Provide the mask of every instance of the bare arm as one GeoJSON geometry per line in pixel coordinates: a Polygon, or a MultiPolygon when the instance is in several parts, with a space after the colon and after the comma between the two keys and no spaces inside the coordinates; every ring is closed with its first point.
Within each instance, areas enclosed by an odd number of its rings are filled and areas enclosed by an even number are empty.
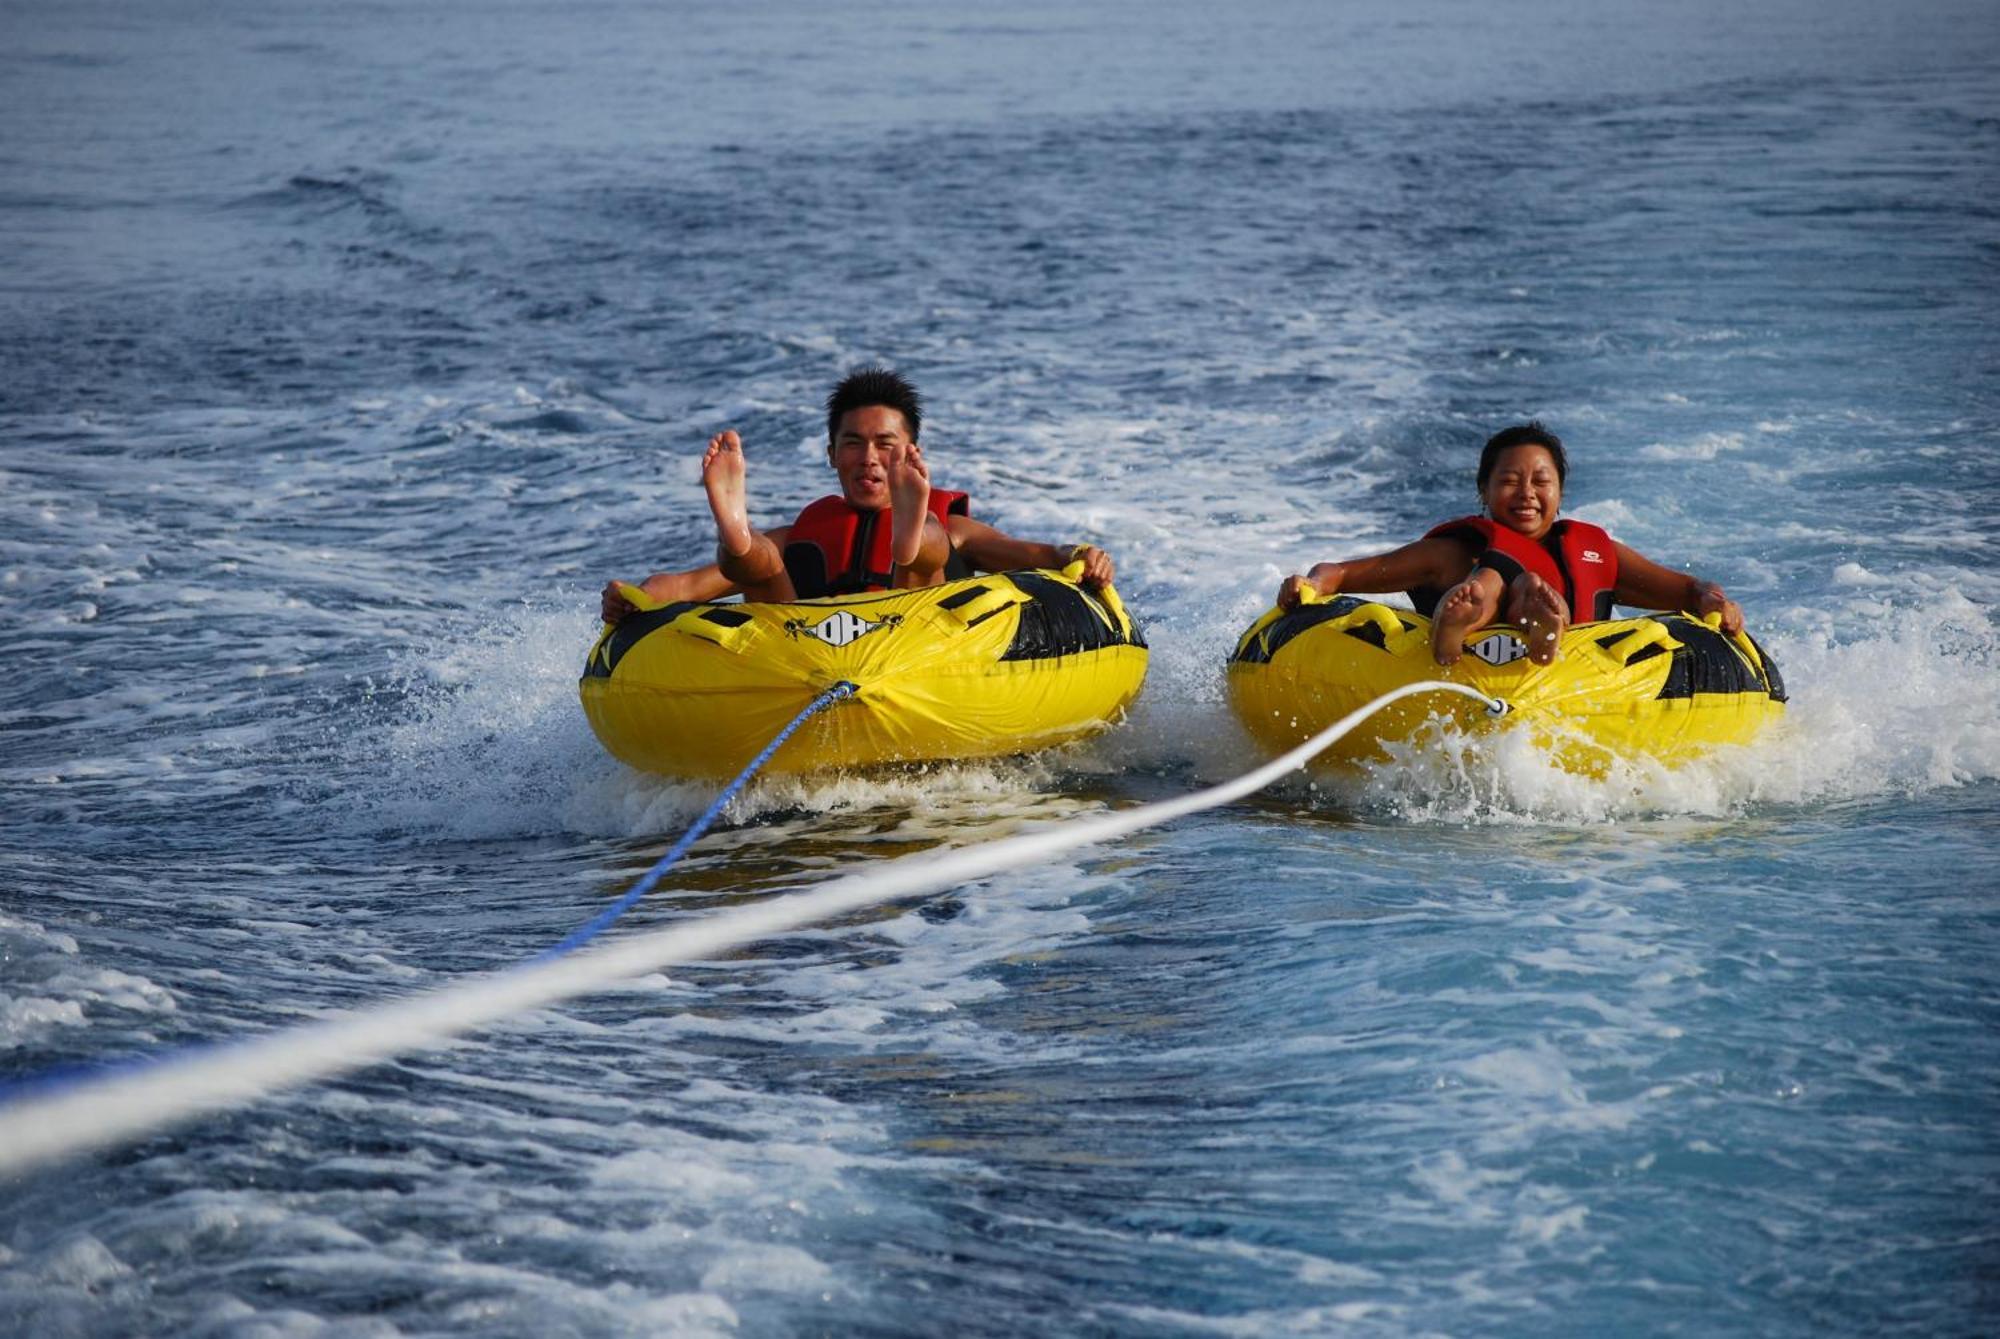
{"type": "Polygon", "coordinates": [[[914,556],[907,561],[893,561],[892,589],[920,588],[938,582],[952,551],[948,534],[935,517],[925,513],[921,523],[921,532],[914,556]]]}
{"type": "Polygon", "coordinates": [[[1476,556],[1470,547],[1455,539],[1439,537],[1420,540],[1383,554],[1352,560],[1316,564],[1305,576],[1288,576],[1279,589],[1278,606],[1289,609],[1298,603],[1301,587],[1308,586],[1323,596],[1344,593],[1385,593],[1431,586],[1445,589],[1463,580],[1470,570],[1476,556]]]}
{"type": "Polygon", "coordinates": [[[1733,635],[1742,629],[1742,610],[1716,583],[1663,567],[1623,544],[1614,542],[1619,565],[1614,597],[1619,603],[1641,608],[1689,611],[1701,615],[1720,613],[1722,630],[1733,635]]]}
{"type": "Polygon", "coordinates": [[[949,534],[957,550],[973,568],[983,571],[1005,571],[1026,568],[1061,568],[1077,557],[1084,562],[1084,584],[1094,586],[1112,583],[1116,567],[1108,553],[1094,546],[1082,545],[1069,548],[1013,538],[990,526],[966,516],[952,516],[948,524],[949,534]]]}
{"type": "MultiPolygon", "coordinates": [[[[684,601],[712,601],[739,593],[739,588],[721,573],[719,564],[712,563],[687,571],[655,573],[636,585],[649,596],[664,603],[684,601]]],[[[617,589],[618,581],[607,583],[601,595],[601,616],[606,622],[616,623],[636,610],[617,589]]],[[[789,534],[789,526],[765,532],[781,552],[789,534]]]]}

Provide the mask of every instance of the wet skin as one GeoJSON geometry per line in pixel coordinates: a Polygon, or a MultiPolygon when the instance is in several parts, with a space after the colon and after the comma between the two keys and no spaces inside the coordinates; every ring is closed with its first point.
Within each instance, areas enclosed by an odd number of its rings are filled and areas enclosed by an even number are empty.
{"type": "MultiPolygon", "coordinates": [[[[1392,551],[1364,558],[1315,564],[1306,574],[1287,577],[1278,589],[1279,608],[1294,608],[1307,587],[1322,595],[1415,590],[1420,587],[1447,588],[1434,614],[1433,653],[1442,665],[1457,661],[1464,635],[1501,617],[1528,630],[1530,657],[1543,664],[1553,657],[1571,614],[1558,591],[1530,573],[1503,589],[1498,574],[1475,567],[1478,552],[1457,539],[1426,538],[1392,551]]],[[[1479,496],[1493,521],[1532,540],[1541,541],[1558,518],[1563,486],[1551,453],[1539,444],[1525,443],[1499,453],[1479,496]]],[[[1733,635],[1742,629],[1742,611],[1718,584],[1664,567],[1614,540],[1618,568],[1615,602],[1640,608],[1688,610],[1700,616],[1716,615],[1723,631],[1733,635]]]]}

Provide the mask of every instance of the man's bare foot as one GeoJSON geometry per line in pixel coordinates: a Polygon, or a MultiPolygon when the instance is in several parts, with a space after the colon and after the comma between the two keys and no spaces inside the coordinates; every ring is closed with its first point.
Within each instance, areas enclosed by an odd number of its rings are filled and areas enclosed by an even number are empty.
{"type": "Polygon", "coordinates": [[[739,557],[749,552],[756,537],[747,517],[745,474],[745,462],[738,433],[726,429],[711,439],[702,459],[702,480],[715,521],[722,553],[739,557]]]}
{"type": "Polygon", "coordinates": [[[1569,611],[1563,599],[1548,582],[1531,574],[1525,574],[1515,582],[1510,601],[1510,619],[1525,630],[1529,660],[1539,665],[1551,664],[1558,654],[1561,637],[1568,627],[1569,611]]]}
{"type": "Polygon", "coordinates": [[[897,567],[907,567],[916,561],[923,547],[930,489],[927,466],[922,458],[920,446],[913,442],[893,446],[887,466],[887,483],[891,500],[891,558],[897,567]]]}
{"type": "Polygon", "coordinates": [[[1491,622],[1497,609],[1500,580],[1498,574],[1486,569],[1478,569],[1451,589],[1439,602],[1433,614],[1432,650],[1434,659],[1439,665],[1449,667],[1461,659],[1465,636],[1474,629],[1491,622]]]}

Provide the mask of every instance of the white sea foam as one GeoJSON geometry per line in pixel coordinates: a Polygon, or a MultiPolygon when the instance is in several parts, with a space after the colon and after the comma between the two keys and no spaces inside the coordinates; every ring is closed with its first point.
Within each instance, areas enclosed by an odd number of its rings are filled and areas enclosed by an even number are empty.
{"type": "Polygon", "coordinates": [[[1361,1301],[1289,1308],[1258,1308],[1231,1315],[1196,1313],[1152,1306],[1117,1305],[1106,1308],[1114,1314],[1131,1318],[1149,1331],[1218,1336],[1222,1339],[1259,1339],[1263,1336],[1348,1334],[1357,1332],[1391,1334],[1405,1332],[1407,1308],[1397,1304],[1361,1301]]]}
{"type": "Polygon", "coordinates": [[[1991,612],[1949,589],[1906,606],[1855,606],[1849,617],[1827,620],[1805,610],[1763,639],[1785,676],[1790,699],[1784,721],[1752,744],[1720,750],[1670,769],[1639,756],[1616,760],[1602,778],[1577,775],[1556,767],[1525,735],[1471,736],[1436,728],[1358,777],[1336,775],[1322,783],[1339,802],[1382,806],[1419,821],[1523,823],[1596,823],[1643,815],[1723,815],[1757,806],[1810,804],[1910,793],[2000,777],[2000,677],[1994,673],[2000,641],[1991,612]]]}
{"type": "Polygon", "coordinates": [[[1712,461],[1722,454],[1743,451],[1745,444],[1744,434],[1735,432],[1707,432],[1687,441],[1672,443],[1654,443],[1640,448],[1639,455],[1646,460],[1666,462],[1697,461],[1712,461]]]}
{"type": "Polygon", "coordinates": [[[127,1021],[176,1012],[178,1005],[173,993],[141,975],[84,962],[76,938],[24,919],[0,914],[0,955],[9,965],[6,990],[0,991],[0,1051],[42,1045],[54,1032],[120,1020],[127,1021]]]}
{"type": "MultiPolygon", "coordinates": [[[[533,835],[568,829],[608,834],[628,832],[651,816],[660,793],[636,797],[620,794],[621,769],[596,746],[576,700],[576,683],[582,658],[597,625],[581,604],[573,608],[514,608],[469,631],[444,628],[430,644],[401,653],[396,660],[397,706],[380,728],[357,735],[347,746],[359,765],[379,758],[377,786],[345,799],[371,822],[458,838],[533,835]]],[[[670,811],[689,803],[677,791],[669,799],[670,811]]]]}
{"type": "MultiPolygon", "coordinates": [[[[676,832],[715,797],[723,783],[640,774],[611,759],[592,736],[577,699],[578,668],[598,625],[578,596],[574,607],[510,609],[464,636],[442,630],[433,644],[399,654],[393,705],[379,725],[345,740],[341,749],[358,765],[375,767],[377,784],[341,800],[364,823],[463,839],[569,832],[602,836],[650,836],[676,832]]],[[[1073,756],[1059,752],[1041,757],[803,777],[762,775],[732,803],[727,816],[734,822],[801,811],[841,815],[878,809],[950,816],[940,833],[1065,804],[1061,798],[1035,796],[1073,756]]]]}
{"type": "MultiPolygon", "coordinates": [[[[1791,698],[1785,721],[1764,739],[1668,770],[1641,757],[1616,761],[1604,777],[1582,777],[1554,767],[1525,737],[1472,738],[1437,732],[1397,751],[1395,762],[1321,782],[1324,794],[1340,803],[1384,807],[1421,822],[1592,823],[1647,814],[1726,814],[1754,805],[1811,803],[1959,784],[2000,775],[2000,696],[1993,671],[1997,638],[1990,611],[1947,584],[1904,581],[1905,603],[1853,603],[1845,616],[1828,620],[1807,607],[1779,611],[1778,627],[1762,637],[1785,674],[1791,698]]],[[[575,697],[576,663],[596,626],[586,608],[521,608],[500,615],[470,636],[440,636],[434,647],[400,656],[404,699],[381,729],[357,736],[349,750],[382,754],[379,785],[350,801],[377,823],[463,838],[573,832],[611,837],[673,832],[712,798],[717,785],[643,776],[609,760],[591,736],[575,697]]],[[[1005,814],[1064,769],[1106,773],[1190,768],[1202,778],[1232,775],[1255,761],[1257,752],[1224,704],[1222,663],[1229,644],[1263,607],[1278,578],[1274,567],[1257,580],[1238,580],[1232,596],[1154,620],[1148,684],[1127,723],[1086,746],[1033,759],[814,778],[762,777],[730,809],[734,822],[795,811],[838,813],[887,808],[947,816],[946,833],[981,810],[1005,814]]],[[[1849,563],[1831,574],[1836,588],[1872,592],[1888,585],[1849,563]]]]}
{"type": "Polygon", "coordinates": [[[1046,870],[751,946],[135,1150],[21,1182],[0,1255],[0,1311],[24,1334],[308,1335],[1018,1331],[1059,1315],[1085,1330],[1262,1335],[1643,1330],[1659,1314],[1696,1314],[1728,1261],[1728,1324],[1788,1336],[1823,1314],[1938,1333],[1978,1326],[1976,1211],[1983,949],[1977,890],[1949,888],[1992,806],[1992,405],[1975,334],[1994,325],[1977,232],[1994,29],[1968,0],[1900,7],[1893,25],[1858,0],[1626,7],[1612,24],[1462,3],[1120,7],[926,12],[867,88],[797,74],[882,56],[836,7],[722,10],[693,45],[638,7],[502,8],[475,25],[406,5],[347,25],[233,0],[93,23],[91,8],[28,0],[8,71],[32,96],[7,217],[19,276],[0,523],[8,819],[0,875],[83,945],[0,937],[19,1050],[116,1056],[146,1027],[229,1031],[431,981],[570,891],[593,903],[714,791],[626,772],[589,738],[574,693],[601,570],[678,565],[708,547],[692,455],[714,427],[755,421],[760,516],[778,517],[826,484],[814,397],[856,361],[900,361],[931,392],[940,473],[1011,531],[1107,545],[1154,644],[1152,682],[1124,728],[1060,757],[876,777],[759,783],[640,918],[656,926],[897,852],[1059,821],[1238,772],[1257,755],[1225,705],[1221,660],[1287,571],[1395,544],[1469,504],[1470,445],[1517,406],[1572,436],[1581,516],[1729,584],[1792,679],[1790,726],[1737,757],[1574,779],[1525,750],[1436,742],[1340,793],[1305,788],[1046,870]],[[1467,107],[1478,72],[1544,63],[1582,75],[1545,96],[1467,107]],[[1497,227],[1480,208],[1495,171],[1545,177],[1555,206],[1497,227]],[[176,100],[190,56],[228,49],[228,86],[176,100]]]}

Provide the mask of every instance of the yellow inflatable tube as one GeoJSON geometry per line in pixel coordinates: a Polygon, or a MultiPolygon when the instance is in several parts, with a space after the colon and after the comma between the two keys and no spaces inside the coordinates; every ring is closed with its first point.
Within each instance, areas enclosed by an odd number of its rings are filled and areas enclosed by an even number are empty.
{"type": "Polygon", "coordinates": [[[786,773],[1004,755],[1034,750],[1091,734],[1117,721],[1141,688],[1147,665],[1147,645],[1112,588],[1084,589],[1080,562],[1065,569],[988,575],[912,591],[892,591],[783,603],[656,603],[631,586],[622,589],[641,611],[605,628],[590,652],[580,682],[581,702],[594,732],[610,753],[635,768],[680,776],[715,778],[733,776],[818,694],[844,679],[859,691],[812,716],[775,754],[764,770],[786,773]]]}
{"type": "Polygon", "coordinates": [[[1716,746],[1746,742],[1782,714],[1786,693],[1777,666],[1747,633],[1725,636],[1714,618],[1704,621],[1685,614],[1659,614],[1579,625],[1566,631],[1556,661],[1543,667],[1527,660],[1524,636],[1509,626],[1486,627],[1466,636],[1466,655],[1449,670],[1436,665],[1430,651],[1431,621],[1413,612],[1351,597],[1324,597],[1308,591],[1302,604],[1288,612],[1272,608],[1243,633],[1227,667],[1231,705],[1250,732],[1274,752],[1291,747],[1384,691],[1419,680],[1440,679],[1466,684],[1509,705],[1498,719],[1467,700],[1443,696],[1400,703],[1373,718],[1373,732],[1355,731],[1323,757],[1337,763],[1388,757],[1385,742],[1406,739],[1433,716],[1452,718],[1462,730],[1527,729],[1566,771],[1601,775],[1614,757],[1648,756],[1674,766],[1716,746]]]}

